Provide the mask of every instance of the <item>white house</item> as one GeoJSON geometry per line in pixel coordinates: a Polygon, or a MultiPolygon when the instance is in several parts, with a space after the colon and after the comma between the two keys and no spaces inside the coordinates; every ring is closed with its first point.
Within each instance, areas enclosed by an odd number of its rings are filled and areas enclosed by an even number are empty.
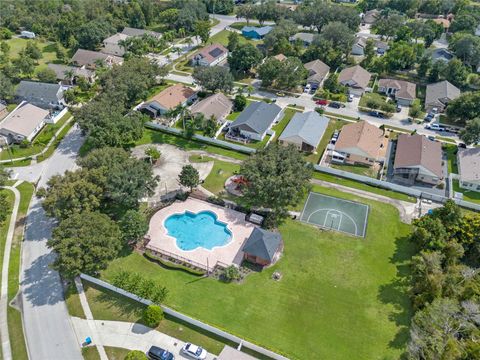
{"type": "Polygon", "coordinates": [[[203,66],[213,66],[217,65],[226,59],[228,55],[228,49],[223,46],[224,45],[218,44],[212,44],[203,48],[193,55],[192,60],[191,58],[192,65],[203,66]]]}
{"type": "Polygon", "coordinates": [[[5,138],[7,143],[20,143],[25,140],[32,141],[44,126],[46,122],[46,119],[49,115],[49,111],[36,106],[24,101],[20,104],[0,122],[0,135],[5,138]]]}
{"type": "Polygon", "coordinates": [[[457,156],[457,162],[459,174],[459,183],[461,188],[468,190],[480,192],[480,148],[476,148],[464,149],[459,149],[457,156]]]}

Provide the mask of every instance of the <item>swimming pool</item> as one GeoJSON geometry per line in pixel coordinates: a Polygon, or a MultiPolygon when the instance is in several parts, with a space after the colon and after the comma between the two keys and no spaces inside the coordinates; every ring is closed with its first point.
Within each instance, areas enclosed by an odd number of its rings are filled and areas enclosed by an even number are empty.
{"type": "Polygon", "coordinates": [[[206,210],[195,213],[187,211],[181,214],[174,214],[165,219],[164,225],[168,232],[168,235],[174,237],[177,245],[181,250],[188,251],[201,247],[211,250],[215,247],[220,247],[226,245],[231,241],[232,235],[226,224],[218,220],[216,213],[206,210]]]}

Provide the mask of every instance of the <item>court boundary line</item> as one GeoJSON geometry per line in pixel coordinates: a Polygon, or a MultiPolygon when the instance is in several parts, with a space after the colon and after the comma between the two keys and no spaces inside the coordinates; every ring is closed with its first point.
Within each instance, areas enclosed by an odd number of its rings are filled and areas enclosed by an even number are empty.
{"type": "MultiPolygon", "coordinates": [[[[355,233],[353,234],[349,232],[345,231],[343,231],[343,232],[357,236],[361,236],[356,234],[358,234],[358,227],[357,223],[349,214],[345,213],[344,212],[337,209],[329,208],[321,208],[323,209],[318,209],[310,213],[306,222],[312,224],[316,224],[312,222],[311,223],[310,219],[312,215],[320,211],[327,211],[325,218],[323,227],[332,229],[332,227],[328,227],[325,225],[328,215],[330,211],[339,213],[341,216],[337,230],[340,231],[340,224],[342,219],[344,215],[349,219],[351,220],[355,227],[355,233]]],[[[317,225],[321,226],[320,224],[317,225]]]]}

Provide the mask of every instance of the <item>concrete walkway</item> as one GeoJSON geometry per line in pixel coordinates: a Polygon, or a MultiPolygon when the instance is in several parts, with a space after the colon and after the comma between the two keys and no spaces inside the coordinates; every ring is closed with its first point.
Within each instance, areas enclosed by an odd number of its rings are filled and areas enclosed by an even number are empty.
{"type": "MultiPolygon", "coordinates": [[[[139,350],[145,352],[153,345],[166,349],[174,354],[176,359],[191,359],[180,354],[180,350],[185,343],[167,335],[137,323],[122,322],[118,321],[88,320],[73,317],[72,321],[75,332],[79,341],[83,341],[87,336],[91,336],[94,344],[105,346],[123,348],[131,350],[139,350]],[[96,333],[95,337],[92,336],[91,329],[96,329],[96,333]]],[[[208,353],[206,360],[213,360],[217,357],[208,353]]]]}
{"type": "MultiPolygon", "coordinates": [[[[8,302],[8,276],[11,247],[13,240],[19,205],[20,203],[20,192],[14,187],[7,186],[2,188],[12,191],[14,194],[14,204],[10,220],[4,250],[2,269],[0,299],[0,331],[2,346],[2,354],[4,360],[11,360],[12,358],[7,318],[8,302]]],[[[19,182],[15,182],[15,186],[19,185],[19,182]]]]}
{"type": "MultiPolygon", "coordinates": [[[[75,277],[75,283],[80,300],[82,308],[87,319],[88,320],[93,320],[94,318],[88,303],[80,277],[75,277]]],[[[99,344],[95,344],[101,359],[102,360],[108,360],[107,355],[103,346],[99,344]]],[[[93,322],[89,322],[88,324],[93,326],[90,329],[90,336],[94,339],[98,339],[99,337],[93,322]]],[[[86,338],[82,338],[80,344],[81,345],[86,338]]]]}

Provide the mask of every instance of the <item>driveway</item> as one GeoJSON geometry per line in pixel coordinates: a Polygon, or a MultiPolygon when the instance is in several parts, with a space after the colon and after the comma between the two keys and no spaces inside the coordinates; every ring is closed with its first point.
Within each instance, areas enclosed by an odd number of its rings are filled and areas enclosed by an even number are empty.
{"type": "MultiPolygon", "coordinates": [[[[86,337],[91,336],[90,328],[93,327],[97,329],[98,338],[93,338],[93,343],[104,346],[123,348],[131,350],[139,350],[145,352],[153,345],[166,349],[174,354],[175,358],[184,359],[192,359],[180,354],[180,350],[185,343],[177,339],[137,323],[133,323],[116,321],[92,320],[87,320],[73,317],[72,322],[79,343],[83,343],[86,337]]],[[[213,360],[217,357],[208,353],[206,360],[213,360]]],[[[71,359],[66,356],[65,359],[71,359]]]]}

